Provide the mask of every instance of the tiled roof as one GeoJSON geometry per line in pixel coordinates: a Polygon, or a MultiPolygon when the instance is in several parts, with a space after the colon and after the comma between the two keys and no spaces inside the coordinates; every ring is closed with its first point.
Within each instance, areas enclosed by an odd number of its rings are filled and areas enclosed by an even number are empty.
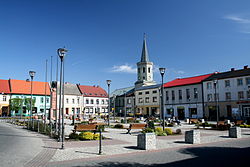
{"type": "MultiPolygon", "coordinates": [[[[11,91],[12,94],[31,94],[31,81],[22,80],[18,80],[10,79],[10,83],[11,91]]],[[[45,95],[45,87],[45,82],[33,81],[33,85],[32,92],[34,95],[45,95]]],[[[46,95],[50,95],[50,87],[48,83],[46,83],[47,84],[46,89],[46,95]]]]}
{"type": "Polygon", "coordinates": [[[209,81],[219,79],[234,78],[234,77],[249,76],[250,74],[250,68],[244,68],[246,69],[234,70],[225,72],[217,73],[205,79],[204,81],[209,81]]]}
{"type": "Polygon", "coordinates": [[[115,96],[113,95],[119,96],[124,95],[126,92],[126,94],[130,94],[133,93],[134,89],[134,86],[130,87],[129,87],[118,89],[117,89],[111,93],[111,96],[115,96]]]}
{"type": "Polygon", "coordinates": [[[202,81],[212,75],[213,74],[207,74],[205,75],[197,76],[193,77],[183,78],[178,78],[172,81],[168,82],[164,84],[164,87],[169,87],[182,86],[186,85],[195,84],[202,82],[202,81]]]}
{"type": "Polygon", "coordinates": [[[0,93],[10,94],[8,93],[10,93],[9,80],[4,80],[0,79],[0,93]]]}
{"type": "Polygon", "coordinates": [[[78,85],[79,90],[80,90],[82,95],[88,97],[108,97],[107,92],[102,88],[98,86],[92,86],[78,85]]]}
{"type": "MultiPolygon", "coordinates": [[[[81,93],[77,85],[76,84],[66,83],[64,85],[64,94],[67,95],[76,95],[80,96],[81,94],[81,93]]],[[[58,82],[58,93],[59,95],[60,86],[60,82],[58,82]]]]}

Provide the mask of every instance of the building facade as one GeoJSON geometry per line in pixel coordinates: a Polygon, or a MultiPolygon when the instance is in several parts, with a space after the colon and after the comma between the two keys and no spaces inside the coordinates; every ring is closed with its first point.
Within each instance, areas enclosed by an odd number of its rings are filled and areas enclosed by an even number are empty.
{"type": "Polygon", "coordinates": [[[9,102],[11,95],[10,97],[10,93],[9,80],[4,80],[0,79],[0,117],[7,116],[11,115],[10,114],[9,109],[9,102]]]}
{"type": "Polygon", "coordinates": [[[250,117],[250,70],[246,65],[243,69],[239,70],[231,69],[231,71],[224,72],[215,74],[208,78],[203,82],[204,97],[205,105],[205,113],[206,117],[210,120],[217,120],[217,107],[218,111],[219,119],[225,119],[223,118],[233,119],[231,118],[240,119],[245,119],[250,117]],[[217,103],[217,99],[218,101],[218,106],[217,103]]]}

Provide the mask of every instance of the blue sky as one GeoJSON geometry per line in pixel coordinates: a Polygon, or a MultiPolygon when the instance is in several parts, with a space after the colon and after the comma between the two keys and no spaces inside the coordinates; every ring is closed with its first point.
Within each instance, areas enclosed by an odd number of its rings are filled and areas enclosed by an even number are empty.
{"type": "Polygon", "coordinates": [[[168,81],[180,77],[186,77],[211,73],[217,71],[226,71],[233,67],[239,69],[248,64],[250,59],[250,1],[246,0],[123,0],[55,0],[51,1],[41,0],[32,1],[27,0],[17,1],[0,1],[0,31],[1,79],[29,79],[28,71],[34,69],[37,73],[34,80],[45,81],[45,60],[48,59],[50,69],[50,59],[53,55],[53,78],[55,78],[56,58],[56,49],[65,46],[69,51],[65,61],[65,80],[72,83],[79,83],[83,85],[99,85],[106,89],[106,79],[112,79],[111,90],[133,85],[136,80],[136,63],[140,60],[142,45],[143,33],[147,33],[147,41],[150,60],[154,63],[156,69],[154,75],[155,81],[160,82],[160,75],[157,68],[166,66],[167,70],[164,80],[168,81]]]}

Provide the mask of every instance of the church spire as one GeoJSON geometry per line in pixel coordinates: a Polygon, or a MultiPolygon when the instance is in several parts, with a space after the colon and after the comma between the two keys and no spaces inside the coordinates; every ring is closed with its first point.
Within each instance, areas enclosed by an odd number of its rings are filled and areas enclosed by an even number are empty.
{"type": "Polygon", "coordinates": [[[143,45],[141,58],[141,62],[149,62],[148,52],[147,49],[146,38],[146,34],[144,33],[143,45]]]}

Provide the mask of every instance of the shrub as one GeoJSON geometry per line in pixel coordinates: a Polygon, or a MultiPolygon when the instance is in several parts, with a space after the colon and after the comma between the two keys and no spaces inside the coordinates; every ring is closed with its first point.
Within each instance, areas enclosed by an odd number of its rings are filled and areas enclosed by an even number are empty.
{"type": "Polygon", "coordinates": [[[242,128],[246,127],[244,125],[240,125],[241,129],[242,128]]]}
{"type": "Polygon", "coordinates": [[[97,133],[96,135],[95,133],[93,139],[95,140],[99,140],[100,138],[100,134],[97,133]]]}
{"type": "Polygon", "coordinates": [[[150,128],[146,128],[141,132],[144,133],[153,133],[154,131],[154,129],[150,128]]]}
{"type": "Polygon", "coordinates": [[[69,136],[70,139],[74,139],[79,140],[79,135],[75,133],[71,133],[69,136]]]}
{"type": "Polygon", "coordinates": [[[164,131],[167,135],[172,135],[173,134],[172,129],[168,128],[165,128],[164,131]]]}
{"type": "Polygon", "coordinates": [[[116,128],[123,128],[123,125],[119,124],[117,124],[113,127],[116,128]]]}
{"type": "Polygon", "coordinates": [[[89,121],[82,121],[81,124],[89,124],[89,121]]]}
{"type": "Polygon", "coordinates": [[[157,127],[156,129],[155,127],[155,132],[163,133],[163,129],[161,127],[157,127]]]}
{"type": "Polygon", "coordinates": [[[170,127],[173,127],[174,126],[173,123],[171,123],[166,126],[170,127]]]}
{"type": "Polygon", "coordinates": [[[124,119],[121,119],[121,123],[124,123],[124,119]]]}
{"type": "Polygon", "coordinates": [[[158,136],[167,136],[167,134],[163,132],[156,132],[154,133],[158,136]]]}
{"type": "Polygon", "coordinates": [[[155,121],[149,121],[147,127],[153,129],[154,130],[155,129],[154,122],[155,121]]]}
{"type": "Polygon", "coordinates": [[[135,115],[132,113],[128,113],[128,115],[131,117],[135,115]]]}
{"type": "Polygon", "coordinates": [[[127,123],[132,123],[136,120],[133,118],[128,118],[127,121],[127,123]]]}
{"type": "Polygon", "coordinates": [[[140,120],[135,120],[135,123],[140,123],[140,120]]]}
{"type": "Polygon", "coordinates": [[[91,132],[81,132],[79,135],[79,139],[82,140],[93,140],[94,136],[95,135],[91,132]]]}

